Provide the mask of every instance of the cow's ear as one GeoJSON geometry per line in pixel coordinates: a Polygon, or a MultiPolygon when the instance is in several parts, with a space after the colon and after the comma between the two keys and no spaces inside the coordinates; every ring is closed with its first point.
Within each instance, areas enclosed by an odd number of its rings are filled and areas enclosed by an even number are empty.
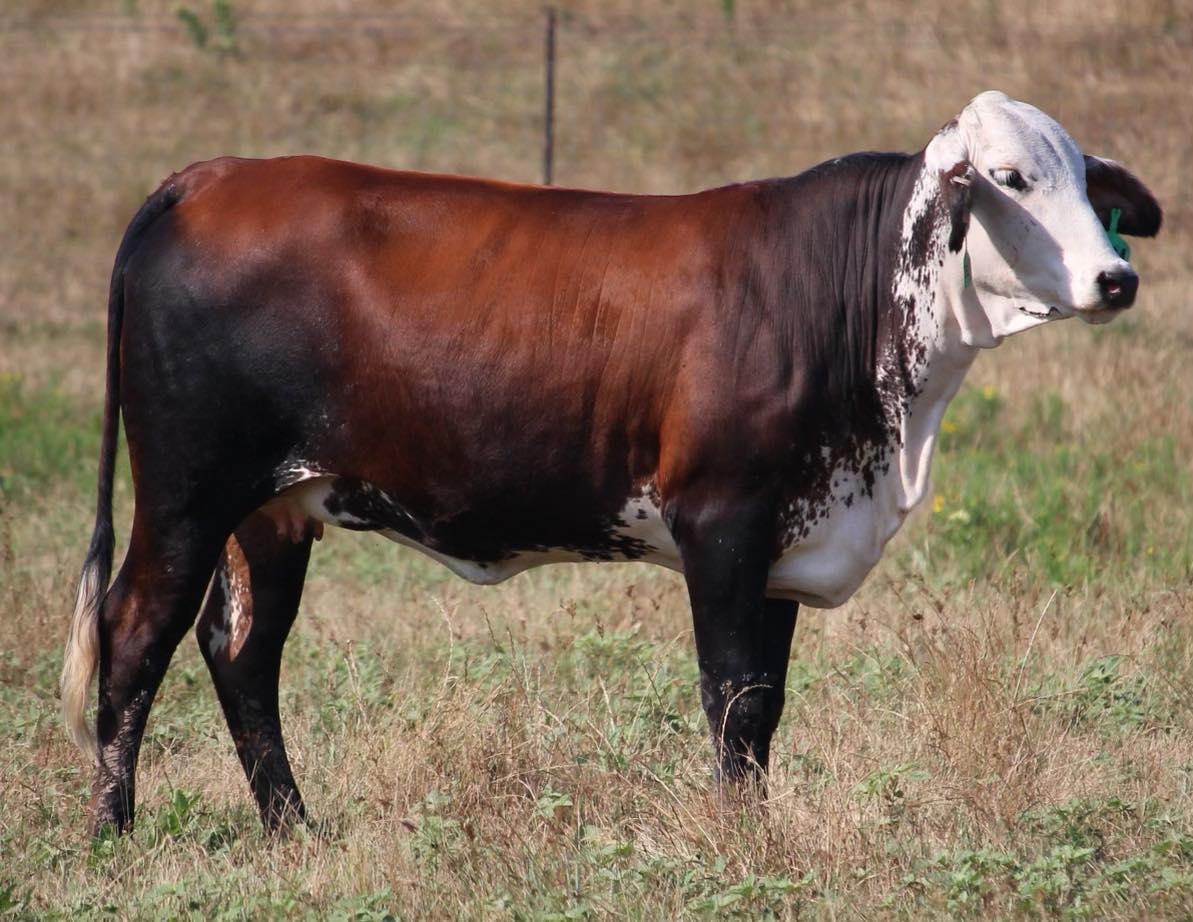
{"type": "Polygon", "coordinates": [[[960,251],[968,230],[972,203],[973,187],[976,172],[969,161],[963,159],[949,169],[941,173],[941,183],[943,200],[949,217],[950,225],[948,248],[953,253],[960,251]]]}
{"type": "Polygon", "coordinates": [[[1116,162],[1087,155],[1085,159],[1088,200],[1104,226],[1110,226],[1112,210],[1117,209],[1121,212],[1116,230],[1122,234],[1147,237],[1155,236],[1162,224],[1162,210],[1154,196],[1140,180],[1116,162]]]}

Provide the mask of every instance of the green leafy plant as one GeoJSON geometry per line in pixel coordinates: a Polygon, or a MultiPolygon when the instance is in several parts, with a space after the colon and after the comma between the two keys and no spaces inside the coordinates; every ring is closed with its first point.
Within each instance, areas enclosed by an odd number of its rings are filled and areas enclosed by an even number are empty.
{"type": "Polygon", "coordinates": [[[211,0],[211,25],[193,8],[186,4],[181,4],[176,8],[175,13],[195,46],[200,49],[206,49],[209,45],[221,53],[233,54],[239,51],[237,35],[237,19],[231,3],[227,0],[211,0]]]}

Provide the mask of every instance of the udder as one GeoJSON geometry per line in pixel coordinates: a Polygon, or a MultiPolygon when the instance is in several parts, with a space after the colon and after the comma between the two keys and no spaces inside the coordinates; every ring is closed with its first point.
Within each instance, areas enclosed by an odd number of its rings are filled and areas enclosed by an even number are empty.
{"type": "Polygon", "coordinates": [[[322,539],[324,532],[324,521],[310,514],[301,498],[288,492],[265,504],[259,511],[273,522],[280,540],[299,543],[311,536],[317,541],[322,539]]]}

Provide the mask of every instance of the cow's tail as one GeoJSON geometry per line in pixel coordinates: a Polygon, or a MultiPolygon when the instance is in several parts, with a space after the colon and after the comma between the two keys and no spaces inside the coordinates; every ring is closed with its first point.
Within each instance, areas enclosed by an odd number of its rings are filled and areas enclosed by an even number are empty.
{"type": "Polygon", "coordinates": [[[99,661],[99,612],[110,579],[114,541],[112,501],[120,411],[120,346],[124,307],[124,275],[126,263],[145,230],[181,197],[173,177],[149,197],[128,226],[117,253],[110,282],[107,339],[106,385],[98,475],[96,517],[90,544],[81,573],[74,613],[67,640],[60,689],[64,720],[70,737],[93,762],[97,757],[96,734],[86,715],[89,692],[99,661]]]}

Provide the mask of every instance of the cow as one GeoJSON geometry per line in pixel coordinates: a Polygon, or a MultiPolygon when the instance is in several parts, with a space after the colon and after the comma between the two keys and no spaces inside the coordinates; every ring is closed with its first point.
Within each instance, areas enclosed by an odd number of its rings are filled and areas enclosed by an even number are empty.
{"type": "Polygon", "coordinates": [[[680,571],[686,581],[718,790],[761,789],[780,712],[798,606],[838,607],[855,592],[927,487],[941,417],[978,353],[1015,334],[1068,316],[1102,324],[1133,305],[1139,282],[1119,235],[1155,236],[1163,217],[1153,193],[1118,163],[1083,154],[1059,124],[1036,108],[993,91],[976,97],[917,154],[859,153],[825,162],[794,177],[748,182],[686,195],[626,195],[393,170],[308,156],[203,161],[169,177],[133,217],[116,254],[109,295],[106,377],[96,519],[66,649],[60,692],[69,734],[94,761],[91,829],[128,830],[133,819],[135,765],[150,706],[175,648],[197,618],[196,634],[266,830],[282,833],[307,814],[286,755],[278,711],[279,662],[300,601],[311,546],[325,524],[378,533],[418,549],[473,583],[494,584],[528,568],[559,561],[646,561],[680,571]],[[111,587],[113,461],[123,413],[136,503],[125,559],[111,587]],[[94,673],[99,672],[95,730],[84,716],[94,673]]]}

